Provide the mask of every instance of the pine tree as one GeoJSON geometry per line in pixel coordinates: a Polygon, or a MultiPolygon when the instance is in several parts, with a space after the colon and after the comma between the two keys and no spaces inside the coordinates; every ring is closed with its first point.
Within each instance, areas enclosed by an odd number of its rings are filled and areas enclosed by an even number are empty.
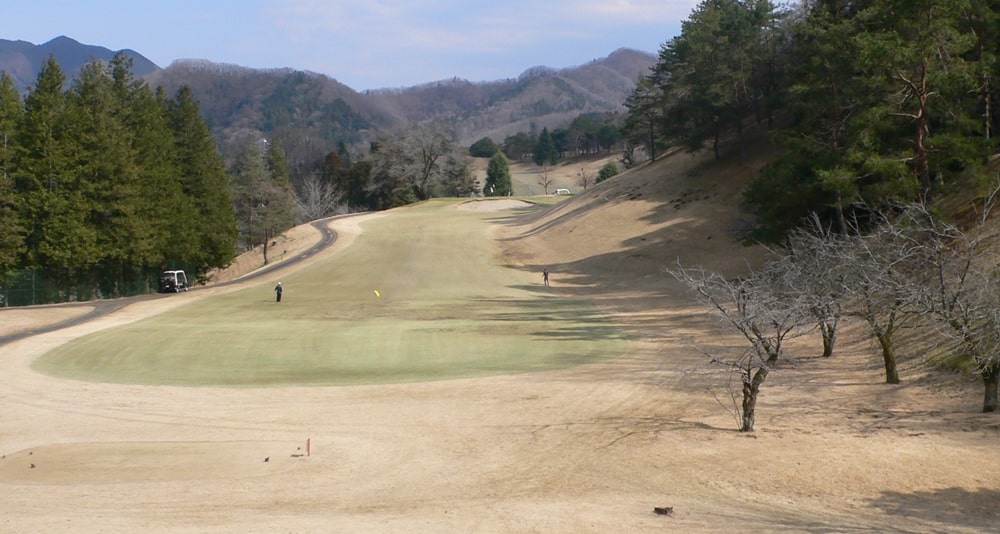
{"type": "MultiPolygon", "coordinates": [[[[625,105],[628,110],[625,123],[626,136],[630,145],[636,147],[643,147],[651,161],[655,161],[658,154],[658,146],[661,137],[659,126],[666,122],[661,114],[663,106],[663,94],[662,85],[656,82],[655,74],[650,76],[641,76],[637,81],[635,88],[625,101],[625,105]]],[[[664,63],[667,46],[661,49],[660,55],[661,61],[657,65],[656,69],[664,69],[668,68],[664,63]]]]}
{"type": "Polygon", "coordinates": [[[11,78],[6,72],[0,72],[0,283],[7,272],[16,268],[19,256],[22,252],[24,227],[17,213],[17,202],[13,185],[14,165],[14,155],[16,151],[16,134],[18,126],[23,117],[23,104],[11,78]]]}
{"type": "Polygon", "coordinates": [[[279,235],[294,224],[297,216],[294,193],[290,179],[290,175],[284,150],[280,142],[276,139],[267,143],[264,155],[268,181],[265,185],[262,198],[262,211],[261,215],[263,235],[263,253],[265,265],[269,262],[268,253],[268,247],[273,238],[279,235]]]}
{"type": "Polygon", "coordinates": [[[901,197],[930,202],[935,176],[944,177],[957,162],[959,166],[975,164],[964,155],[982,153],[968,143],[979,130],[979,121],[967,115],[974,108],[960,104],[964,100],[974,101],[978,86],[973,65],[964,58],[973,56],[977,40],[964,16],[971,8],[969,0],[955,0],[948,2],[917,1],[913,2],[893,1],[889,10],[884,5],[872,6],[858,14],[865,31],[855,35],[859,52],[858,65],[879,83],[879,104],[871,109],[870,120],[881,126],[872,140],[868,165],[883,173],[881,181],[893,184],[893,191],[901,197]]]}
{"type": "Polygon", "coordinates": [[[76,207],[83,212],[96,238],[97,254],[95,263],[85,272],[88,281],[101,289],[102,294],[112,296],[122,295],[126,287],[142,276],[141,269],[151,258],[156,245],[150,240],[149,215],[142,211],[138,159],[133,147],[133,132],[129,99],[132,79],[127,62],[106,66],[100,62],[93,62],[84,66],[68,94],[67,117],[75,148],[72,161],[74,169],[83,182],[85,204],[76,207]]]}
{"type": "Polygon", "coordinates": [[[558,151],[551,135],[546,126],[539,135],[538,140],[535,146],[533,157],[533,161],[539,166],[554,165],[558,162],[558,151]]]}
{"type": "Polygon", "coordinates": [[[97,235],[88,218],[89,201],[87,197],[88,182],[74,167],[72,156],[77,144],[67,124],[67,100],[63,88],[65,77],[58,63],[50,56],[41,69],[34,86],[25,99],[25,114],[17,142],[18,156],[18,175],[15,181],[15,188],[22,211],[22,219],[26,226],[24,267],[42,269],[44,274],[65,287],[71,286],[98,260],[97,235]]]}
{"type": "Polygon", "coordinates": [[[174,168],[179,181],[183,203],[170,224],[171,234],[192,233],[198,237],[197,242],[178,250],[181,259],[195,264],[202,273],[213,267],[221,267],[229,264],[235,255],[238,238],[236,219],[229,188],[229,178],[209,128],[200,115],[198,106],[189,87],[184,86],[178,90],[173,99],[165,103],[169,125],[172,132],[174,168]]]}
{"type": "Polygon", "coordinates": [[[288,173],[283,151],[279,143],[273,143],[263,138],[247,141],[233,171],[235,186],[237,210],[240,222],[240,232],[247,247],[252,248],[262,244],[264,248],[264,264],[269,262],[267,251],[272,239],[291,226],[295,218],[294,197],[288,177],[288,173]]]}
{"type": "Polygon", "coordinates": [[[512,190],[511,185],[510,163],[504,152],[497,152],[488,162],[485,185],[483,191],[484,195],[489,196],[507,196],[511,194],[512,190]]]}

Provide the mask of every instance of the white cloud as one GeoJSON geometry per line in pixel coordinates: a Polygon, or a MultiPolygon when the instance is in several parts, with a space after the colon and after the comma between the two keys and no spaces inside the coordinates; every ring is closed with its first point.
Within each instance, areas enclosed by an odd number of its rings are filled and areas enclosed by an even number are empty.
{"type": "Polygon", "coordinates": [[[691,0],[583,0],[576,3],[570,16],[575,17],[584,16],[588,17],[593,16],[610,18],[619,21],[641,21],[645,23],[656,22],[677,21],[686,19],[692,10],[698,2],[691,0]]]}
{"type": "Polygon", "coordinates": [[[669,39],[697,2],[690,0],[556,0],[545,2],[534,0],[513,0],[477,3],[455,0],[263,0],[260,23],[270,27],[267,32],[275,43],[296,54],[296,64],[335,76],[353,86],[358,82],[364,87],[380,86],[382,80],[430,81],[455,76],[473,78],[476,71],[488,79],[515,76],[531,65],[568,66],[589,61],[624,46],[655,52],[659,45],[669,39]],[[352,79],[353,72],[365,82],[352,79]]]}

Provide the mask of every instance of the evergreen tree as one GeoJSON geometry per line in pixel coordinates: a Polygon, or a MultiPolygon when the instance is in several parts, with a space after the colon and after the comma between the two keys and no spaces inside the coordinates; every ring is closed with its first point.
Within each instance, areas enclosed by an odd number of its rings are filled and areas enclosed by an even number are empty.
{"type": "Polygon", "coordinates": [[[488,161],[486,179],[483,191],[484,195],[489,196],[509,196],[512,192],[511,175],[509,166],[510,162],[503,152],[498,152],[488,161]]]}
{"type": "Polygon", "coordinates": [[[961,103],[977,93],[977,82],[972,62],[965,60],[975,54],[976,39],[965,17],[972,6],[970,0],[934,1],[911,1],[895,0],[885,5],[873,6],[858,14],[867,31],[857,34],[860,65],[881,82],[881,104],[872,109],[872,119],[883,126],[878,137],[873,138],[871,163],[881,169],[888,167],[897,173],[887,173],[881,178],[887,182],[899,181],[901,194],[926,202],[931,200],[933,178],[947,175],[951,169],[977,163],[974,158],[983,152],[975,143],[980,121],[968,115],[973,108],[961,103]],[[893,162],[903,162],[903,168],[893,162]]]}
{"type": "Polygon", "coordinates": [[[137,200],[140,212],[147,226],[145,230],[152,245],[143,262],[147,271],[157,271],[172,267],[191,269],[189,276],[196,277],[200,266],[194,261],[185,261],[181,264],[171,264],[171,260],[190,259],[190,255],[182,252],[196,249],[202,229],[186,232],[180,230],[188,219],[181,219],[185,215],[194,215],[186,210],[191,204],[185,197],[181,186],[182,177],[176,165],[177,161],[174,139],[168,116],[169,103],[161,89],[154,93],[145,83],[136,82],[129,94],[130,120],[132,131],[132,146],[138,168],[139,196],[137,200]]]}
{"type": "Polygon", "coordinates": [[[539,135],[533,151],[533,160],[538,166],[554,165],[558,162],[558,152],[551,135],[546,126],[539,135]]]}
{"type": "Polygon", "coordinates": [[[236,216],[229,188],[229,178],[208,126],[200,116],[198,106],[189,87],[184,86],[179,89],[171,101],[165,102],[166,114],[172,134],[175,175],[179,181],[183,202],[169,226],[173,235],[189,233],[198,237],[194,243],[178,236],[177,242],[184,244],[177,249],[175,258],[194,263],[202,273],[210,268],[228,265],[234,257],[238,239],[236,216]]]}
{"type": "Polygon", "coordinates": [[[335,189],[346,193],[349,192],[350,186],[348,172],[348,168],[337,151],[330,151],[325,157],[320,169],[320,177],[322,182],[335,189]]]}
{"type": "Polygon", "coordinates": [[[135,176],[128,179],[137,189],[132,198],[134,209],[133,220],[138,219],[138,228],[133,232],[145,242],[133,244],[130,262],[134,268],[141,266],[147,272],[157,273],[174,251],[174,241],[189,240],[194,241],[198,232],[192,232],[182,238],[172,231],[172,223],[184,204],[179,175],[175,165],[173,135],[168,122],[166,98],[153,92],[146,82],[135,79],[132,70],[133,62],[126,54],[119,52],[113,57],[108,66],[117,108],[122,112],[121,121],[125,124],[135,176]]]}
{"type": "Polygon", "coordinates": [[[500,149],[490,137],[484,137],[471,145],[469,149],[470,155],[474,157],[491,157],[500,149]]]}
{"type": "Polygon", "coordinates": [[[415,154],[406,149],[403,142],[383,137],[371,143],[371,149],[368,157],[372,165],[369,184],[366,191],[368,200],[368,206],[375,210],[383,210],[416,202],[418,198],[414,193],[415,165],[415,154]]]}
{"type": "Polygon", "coordinates": [[[132,78],[125,56],[120,56],[121,63],[107,69],[101,62],[93,62],[84,66],[68,94],[67,115],[74,147],[72,165],[83,184],[85,203],[73,208],[85,212],[86,223],[94,234],[97,253],[94,264],[85,272],[89,283],[100,287],[104,295],[120,296],[123,287],[142,275],[135,272],[152,261],[156,246],[150,238],[149,215],[143,212],[139,179],[138,159],[133,147],[131,121],[130,97],[132,78]]]}
{"type": "Polygon", "coordinates": [[[519,132],[511,136],[506,137],[502,146],[502,150],[509,159],[519,161],[524,159],[533,151],[536,141],[534,136],[524,132],[519,132]]]}
{"type": "Polygon", "coordinates": [[[96,231],[89,221],[88,181],[74,167],[73,154],[76,148],[72,130],[68,132],[67,115],[67,99],[63,89],[65,77],[58,63],[51,55],[41,68],[35,84],[25,99],[25,115],[17,140],[18,155],[17,160],[18,171],[14,184],[21,208],[21,219],[26,225],[23,267],[43,269],[43,273],[65,288],[80,280],[81,274],[95,264],[99,256],[96,231]]]}
{"type": "Polygon", "coordinates": [[[6,72],[0,72],[0,283],[6,274],[17,266],[18,258],[22,253],[24,226],[18,215],[17,208],[18,204],[13,186],[14,164],[14,155],[16,151],[16,135],[18,126],[23,117],[23,104],[11,78],[6,72]]]}
{"type": "Polygon", "coordinates": [[[780,240],[784,233],[814,213],[825,221],[832,220],[840,233],[847,233],[847,212],[852,204],[861,199],[865,172],[860,165],[869,122],[863,111],[877,106],[878,85],[870,78],[859,76],[857,61],[859,51],[854,36],[858,34],[857,5],[843,6],[836,2],[815,2],[806,14],[790,27],[793,45],[787,54],[790,59],[786,108],[792,120],[787,127],[776,130],[774,137],[786,150],[769,163],[745,190],[745,200],[749,209],[758,215],[759,225],[753,237],[767,241],[780,240]]]}
{"type": "Polygon", "coordinates": [[[0,179],[5,180],[12,179],[16,149],[16,135],[24,114],[24,105],[11,77],[4,71],[0,71],[0,179]]]}
{"type": "Polygon", "coordinates": [[[351,206],[358,208],[373,209],[373,203],[370,203],[369,194],[374,166],[370,159],[364,158],[354,160],[349,167],[347,172],[349,184],[348,193],[348,201],[351,206]]]}
{"type": "MultiPolygon", "coordinates": [[[[662,114],[664,95],[660,84],[656,82],[656,73],[650,76],[643,76],[639,78],[634,89],[625,101],[625,105],[629,112],[626,117],[625,126],[625,135],[630,145],[644,148],[650,160],[655,161],[658,154],[658,147],[661,137],[659,126],[666,123],[662,114]]],[[[660,52],[660,61],[656,68],[662,71],[668,68],[666,61],[669,53],[669,46],[663,46],[660,52]]]]}
{"type": "Polygon", "coordinates": [[[442,184],[443,190],[440,196],[448,196],[452,195],[460,197],[479,193],[479,184],[473,173],[468,159],[452,155],[448,157],[443,168],[445,176],[442,184]]]}
{"type": "Polygon", "coordinates": [[[788,84],[786,115],[791,121],[773,136],[784,149],[746,189],[746,201],[759,222],[755,238],[781,239],[786,231],[814,212],[844,233],[858,205],[878,206],[889,199],[930,202],[936,190],[964,180],[970,183],[984,180],[983,162],[996,146],[990,138],[992,89],[997,53],[996,6],[970,0],[902,2],[808,1],[790,24],[791,45],[786,51],[788,84]]]}
{"type": "Polygon", "coordinates": [[[264,190],[268,181],[266,165],[264,159],[265,147],[260,145],[264,140],[247,140],[244,144],[244,149],[237,159],[234,167],[231,172],[233,176],[234,193],[240,236],[245,249],[252,249],[264,241],[263,223],[260,212],[263,207],[264,190]]]}
{"type": "Polygon", "coordinates": [[[265,264],[268,264],[268,247],[272,239],[289,228],[295,223],[297,216],[294,193],[290,179],[290,175],[284,150],[279,140],[276,139],[267,143],[264,156],[268,179],[263,200],[263,212],[261,216],[263,224],[264,247],[263,251],[265,264]]]}
{"type": "Polygon", "coordinates": [[[237,211],[239,215],[241,234],[248,249],[263,244],[264,264],[269,263],[268,248],[272,239],[291,226],[295,219],[295,210],[294,197],[291,187],[283,150],[278,142],[272,142],[265,139],[247,140],[243,152],[238,159],[233,172],[237,198],[237,211]]]}
{"type": "Polygon", "coordinates": [[[596,183],[600,183],[619,174],[619,170],[617,164],[613,161],[609,161],[602,166],[599,170],[598,175],[596,179],[596,183]]]}

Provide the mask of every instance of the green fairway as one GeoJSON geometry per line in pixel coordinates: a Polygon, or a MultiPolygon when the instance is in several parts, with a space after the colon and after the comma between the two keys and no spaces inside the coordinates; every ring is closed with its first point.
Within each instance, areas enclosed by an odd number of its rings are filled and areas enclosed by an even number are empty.
{"type": "Polygon", "coordinates": [[[351,246],[281,279],[285,289],[282,303],[274,302],[273,283],[252,282],[238,291],[198,300],[159,316],[84,337],[39,358],[33,367],[43,373],[82,380],[140,384],[264,386],[297,384],[336,385],[436,380],[561,368],[621,355],[627,342],[623,333],[586,300],[563,297],[541,285],[541,275],[498,265],[494,246],[488,239],[489,222],[509,218],[511,213],[456,210],[456,201],[434,201],[399,210],[362,224],[363,232],[351,246]]]}

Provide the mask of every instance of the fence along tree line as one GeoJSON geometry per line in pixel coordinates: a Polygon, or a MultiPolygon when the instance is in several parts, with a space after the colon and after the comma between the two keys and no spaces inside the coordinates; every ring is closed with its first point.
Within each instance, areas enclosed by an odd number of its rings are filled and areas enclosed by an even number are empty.
{"type": "Polygon", "coordinates": [[[52,56],[45,62],[34,85],[22,100],[8,75],[0,73],[0,167],[3,173],[0,185],[0,275],[9,278],[14,271],[29,269],[39,283],[53,290],[52,300],[119,296],[156,283],[158,272],[165,267],[184,266],[202,274],[210,268],[226,265],[234,258],[237,230],[224,164],[189,89],[182,88],[171,98],[133,77],[129,58],[119,53],[108,63],[96,62],[86,65],[67,88],[64,72],[52,56]]]}

